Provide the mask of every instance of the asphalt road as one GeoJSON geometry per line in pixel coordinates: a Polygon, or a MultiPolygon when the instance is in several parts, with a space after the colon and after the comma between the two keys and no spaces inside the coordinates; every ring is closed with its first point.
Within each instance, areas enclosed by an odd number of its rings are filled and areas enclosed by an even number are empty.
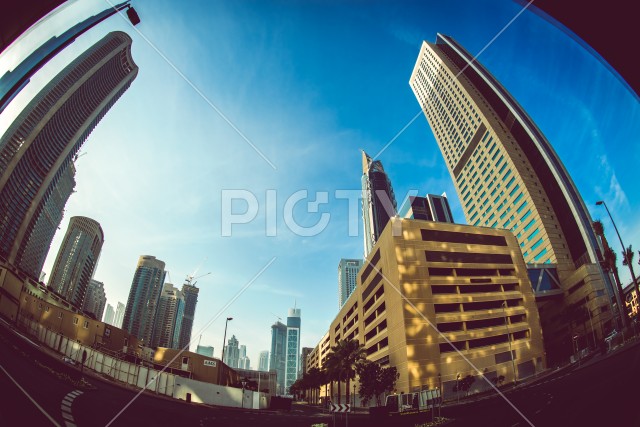
{"type": "MultiPolygon", "coordinates": [[[[308,426],[323,423],[333,426],[332,417],[315,407],[295,404],[290,412],[258,411],[229,408],[218,408],[186,403],[146,393],[141,393],[94,377],[86,376],[88,384],[80,381],[80,371],[40,351],[36,345],[15,335],[0,324],[0,426],[7,426],[131,426],[247,426],[308,426]]],[[[640,385],[640,344],[595,363],[576,369],[563,370],[536,383],[508,392],[505,397],[495,396],[443,408],[442,415],[455,420],[450,426],[640,426],[640,405],[634,405],[633,396],[638,396],[637,389],[640,385]]],[[[399,425],[397,420],[350,415],[349,427],[399,425]]],[[[336,426],[346,425],[343,418],[336,426]]]]}

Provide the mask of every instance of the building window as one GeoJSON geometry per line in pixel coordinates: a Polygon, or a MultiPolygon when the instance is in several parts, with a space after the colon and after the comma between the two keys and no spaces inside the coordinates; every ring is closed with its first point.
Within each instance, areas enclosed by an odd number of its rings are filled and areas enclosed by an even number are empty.
{"type": "Polygon", "coordinates": [[[85,320],[83,324],[83,328],[88,329],[89,327],[89,321],[85,320]]]}
{"type": "Polygon", "coordinates": [[[77,325],[78,323],[78,318],[76,317],[74,317],[73,322],[74,325],[77,325]]]}
{"type": "Polygon", "coordinates": [[[58,318],[61,319],[63,318],[63,313],[61,312],[58,313],[58,318]]]}

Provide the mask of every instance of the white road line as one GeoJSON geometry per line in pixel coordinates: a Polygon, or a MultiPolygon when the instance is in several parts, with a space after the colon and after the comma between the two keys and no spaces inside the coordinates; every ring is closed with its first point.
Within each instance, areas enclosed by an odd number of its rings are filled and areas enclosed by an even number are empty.
{"type": "Polygon", "coordinates": [[[64,419],[70,421],[74,421],[74,419],[72,415],[67,413],[63,413],[62,415],[64,419]]]}
{"type": "Polygon", "coordinates": [[[0,365],[0,368],[7,376],[29,399],[52,423],[53,425],[57,427],[61,427],[61,425],[54,420],[28,393],[22,388],[10,374],[6,371],[2,365],[0,365]]]}
{"type": "Polygon", "coordinates": [[[77,427],[76,424],[72,423],[73,422],[66,421],[65,423],[66,427],[77,427]]]}
{"type": "Polygon", "coordinates": [[[65,425],[68,427],[76,427],[75,421],[71,410],[71,406],[75,398],[84,393],[78,390],[73,391],[68,393],[63,399],[61,405],[62,415],[65,420],[65,425]]]}

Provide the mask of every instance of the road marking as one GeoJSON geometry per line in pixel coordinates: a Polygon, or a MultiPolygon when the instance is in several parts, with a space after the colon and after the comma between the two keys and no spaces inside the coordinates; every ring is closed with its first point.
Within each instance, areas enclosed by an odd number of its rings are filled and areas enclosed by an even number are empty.
{"type": "Polygon", "coordinates": [[[16,381],[4,368],[1,364],[0,368],[7,376],[29,399],[52,423],[53,425],[57,427],[61,427],[62,426],[58,423],[43,409],[16,381]]]}
{"type": "Polygon", "coordinates": [[[65,420],[66,427],[76,427],[75,421],[71,410],[71,406],[73,403],[74,399],[83,394],[83,392],[79,390],[75,390],[68,393],[63,399],[61,405],[62,415],[65,420]]]}

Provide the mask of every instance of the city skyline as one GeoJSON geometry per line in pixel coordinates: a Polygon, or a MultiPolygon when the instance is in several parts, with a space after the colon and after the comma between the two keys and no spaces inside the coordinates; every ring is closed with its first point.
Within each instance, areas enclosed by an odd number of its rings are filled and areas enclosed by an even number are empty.
{"type": "MultiPolygon", "coordinates": [[[[316,344],[335,313],[326,309],[336,307],[335,266],[339,259],[362,257],[362,224],[358,223],[359,236],[348,236],[347,201],[334,198],[321,210],[334,213],[329,228],[319,236],[301,237],[289,232],[278,219],[278,237],[265,237],[263,215],[251,224],[236,228],[232,238],[220,238],[220,190],[227,188],[248,188],[263,202],[267,188],[278,188],[278,206],[303,186],[310,191],[359,190],[358,149],[374,155],[400,134],[379,157],[390,176],[400,205],[409,189],[447,192],[454,218],[461,222],[464,214],[445,165],[407,82],[422,40],[433,41],[436,32],[452,35],[487,67],[519,101],[541,129],[566,166],[594,219],[601,219],[613,244],[615,235],[605,212],[594,206],[595,200],[605,199],[626,243],[639,246],[638,205],[633,164],[638,157],[638,144],[627,144],[639,135],[639,107],[601,65],[557,29],[526,11],[483,52],[484,47],[522,8],[517,4],[492,4],[490,8],[469,3],[433,4],[405,3],[402,8],[385,2],[364,10],[353,5],[289,6],[277,10],[271,5],[195,4],[188,10],[174,10],[167,1],[151,4],[141,1],[134,5],[144,19],[137,28],[193,82],[279,169],[275,171],[178,76],[139,35],[116,17],[94,28],[41,71],[49,78],[70,59],[113,28],[127,31],[134,40],[134,54],[141,73],[127,95],[97,127],[77,163],[76,192],[70,199],[65,216],[80,215],[96,218],[109,233],[96,275],[113,301],[126,301],[138,255],[150,252],[164,260],[177,283],[206,256],[205,269],[215,273],[200,282],[199,306],[192,330],[220,349],[226,315],[235,317],[228,330],[252,344],[248,355],[256,361],[259,349],[269,347],[270,312],[283,313],[295,298],[305,307],[304,347],[316,344]],[[224,304],[273,257],[278,258],[234,305],[223,310],[224,304]],[[164,203],[156,203],[151,196],[156,188],[163,188],[164,203]],[[323,18],[337,30],[328,35],[323,30],[323,18]],[[223,311],[208,329],[198,333],[219,311],[223,311]],[[169,173],[160,163],[190,174],[169,173]],[[318,62],[318,50],[331,60],[318,62]],[[400,132],[418,112],[419,116],[404,132],[400,132]],[[256,75],[256,57],[263,69],[256,75]],[[163,97],[154,95],[163,86],[163,97]],[[176,23],[165,18],[178,15],[176,23]],[[115,165],[108,172],[103,164],[115,165]]],[[[49,274],[55,257],[50,251],[44,270],[49,274]]],[[[629,283],[628,272],[617,258],[624,283],[629,283]]],[[[23,103],[33,88],[26,88],[15,101],[23,103]]],[[[51,247],[58,247],[62,237],[59,231],[51,247]]],[[[307,225],[315,223],[318,214],[310,213],[307,225]]],[[[8,126],[4,112],[0,124],[8,126]]],[[[97,11],[105,6],[94,2],[97,11]]]]}

